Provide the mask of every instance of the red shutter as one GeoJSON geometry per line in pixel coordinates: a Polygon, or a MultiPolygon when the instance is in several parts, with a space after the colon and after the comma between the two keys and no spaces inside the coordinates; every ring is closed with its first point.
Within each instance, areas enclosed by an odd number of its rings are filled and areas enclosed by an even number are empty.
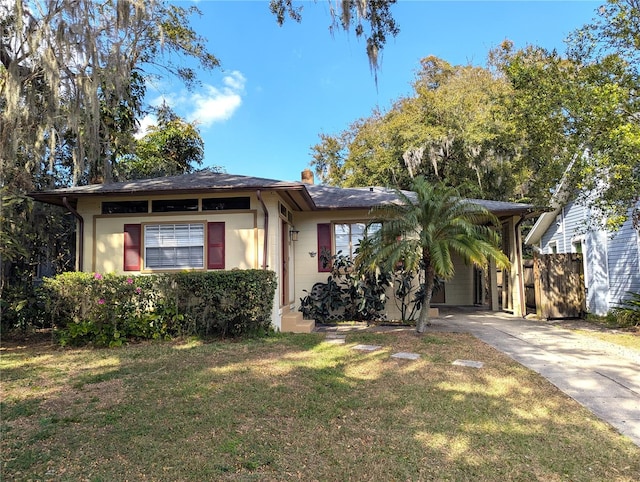
{"type": "Polygon", "coordinates": [[[124,224],[124,261],[123,263],[124,271],[140,271],[141,267],[140,257],[141,247],[141,224],[124,224]]]}
{"type": "Polygon", "coordinates": [[[207,225],[207,269],[225,269],[225,222],[209,222],[207,225]]]}
{"type": "Polygon", "coordinates": [[[328,252],[328,254],[331,254],[331,224],[329,223],[317,224],[317,242],[318,248],[317,252],[318,262],[318,272],[331,272],[331,267],[330,263],[325,266],[323,264],[323,256],[320,255],[324,252],[328,252]]]}

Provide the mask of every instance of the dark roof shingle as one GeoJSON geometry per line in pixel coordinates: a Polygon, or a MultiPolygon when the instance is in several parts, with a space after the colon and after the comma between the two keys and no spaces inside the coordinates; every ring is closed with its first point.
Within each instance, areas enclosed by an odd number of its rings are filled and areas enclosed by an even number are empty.
{"type": "MultiPolygon", "coordinates": [[[[282,181],[263,178],[205,171],[175,176],[102,184],[96,184],[29,193],[34,199],[49,203],[62,205],[65,197],[72,201],[84,196],[127,195],[140,196],[154,194],[185,194],[213,192],[230,192],[248,190],[277,190],[286,195],[300,210],[366,209],[376,206],[400,202],[394,190],[378,187],[354,188],[344,188],[321,185],[311,185],[300,182],[282,181]]],[[[483,206],[496,215],[525,214],[534,211],[533,205],[525,204],[486,200],[470,199],[469,201],[483,206]]],[[[403,191],[409,197],[413,197],[413,192],[403,191]]]]}

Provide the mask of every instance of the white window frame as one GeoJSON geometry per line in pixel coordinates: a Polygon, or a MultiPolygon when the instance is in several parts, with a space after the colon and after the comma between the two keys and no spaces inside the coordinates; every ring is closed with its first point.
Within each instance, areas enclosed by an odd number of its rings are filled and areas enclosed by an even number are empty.
{"type": "Polygon", "coordinates": [[[576,237],[572,238],[571,243],[571,251],[574,253],[578,253],[585,254],[586,242],[585,237],[583,236],[578,236],[580,237],[576,237]],[[579,252],[577,248],[578,244],[580,246],[580,250],[579,252]]]}
{"type": "Polygon", "coordinates": [[[342,255],[346,256],[353,260],[355,257],[355,251],[364,237],[365,231],[370,235],[380,229],[381,223],[371,223],[360,221],[346,221],[342,222],[333,222],[333,239],[335,254],[342,250],[342,255]],[[341,232],[337,231],[345,227],[341,232]],[[342,239],[346,240],[346,243],[341,241],[342,239]]]}
{"type": "Polygon", "coordinates": [[[576,246],[580,243],[580,253],[582,256],[583,265],[583,269],[584,283],[586,289],[589,285],[589,276],[587,258],[587,253],[586,236],[576,236],[571,239],[571,249],[572,253],[578,253],[576,246]]]}
{"type": "Polygon", "coordinates": [[[169,223],[143,224],[144,270],[166,270],[205,269],[205,224],[201,222],[188,222],[186,223],[169,223]]]}
{"type": "Polygon", "coordinates": [[[558,245],[557,241],[550,241],[548,246],[549,254],[557,254],[558,252],[558,245]]]}

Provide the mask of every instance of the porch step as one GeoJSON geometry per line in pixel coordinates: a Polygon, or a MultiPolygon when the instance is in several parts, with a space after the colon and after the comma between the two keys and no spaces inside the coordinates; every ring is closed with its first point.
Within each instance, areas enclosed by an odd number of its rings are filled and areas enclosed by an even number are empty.
{"type": "Polygon", "coordinates": [[[281,317],[281,332],[298,333],[310,333],[314,331],[315,327],[315,320],[304,320],[302,312],[288,312],[281,317]]]}

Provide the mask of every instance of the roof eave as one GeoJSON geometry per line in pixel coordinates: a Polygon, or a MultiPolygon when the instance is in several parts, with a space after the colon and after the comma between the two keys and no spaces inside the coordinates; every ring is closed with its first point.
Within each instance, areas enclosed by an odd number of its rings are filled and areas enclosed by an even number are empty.
{"type": "Polygon", "coordinates": [[[560,210],[560,208],[555,208],[555,209],[544,212],[539,216],[534,225],[524,240],[524,244],[533,245],[539,242],[544,234],[554,221],[556,217],[560,210]]]}
{"type": "Polygon", "coordinates": [[[232,187],[220,187],[189,189],[185,188],[175,189],[111,190],[98,190],[90,192],[67,190],[45,191],[34,191],[27,194],[30,197],[38,201],[55,205],[64,206],[63,199],[65,198],[75,206],[80,198],[113,196],[124,197],[140,197],[164,195],[174,195],[236,192],[273,191],[281,193],[287,193],[290,200],[296,204],[300,210],[316,210],[315,203],[306,189],[303,185],[293,185],[291,186],[254,186],[232,187]],[[293,196],[292,192],[299,193],[299,196],[293,196]]]}

